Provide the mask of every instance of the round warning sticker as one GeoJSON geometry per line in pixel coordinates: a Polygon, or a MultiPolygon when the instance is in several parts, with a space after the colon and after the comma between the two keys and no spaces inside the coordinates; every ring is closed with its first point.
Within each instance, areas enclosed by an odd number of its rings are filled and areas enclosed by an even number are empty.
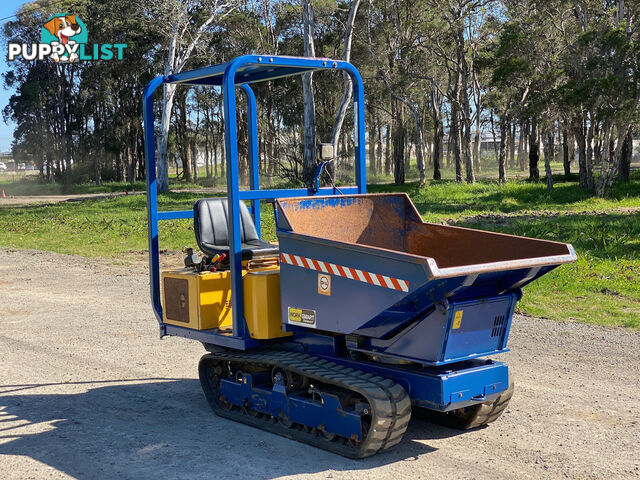
{"type": "Polygon", "coordinates": [[[326,274],[318,274],[318,294],[330,296],[331,294],[331,276],[326,274]]]}

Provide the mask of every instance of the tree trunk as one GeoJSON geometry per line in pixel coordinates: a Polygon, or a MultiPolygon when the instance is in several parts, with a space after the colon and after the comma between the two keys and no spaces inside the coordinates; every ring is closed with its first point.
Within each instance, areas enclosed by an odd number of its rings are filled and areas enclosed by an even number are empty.
{"type": "Polygon", "coordinates": [[[190,140],[189,145],[191,152],[192,163],[193,171],[193,182],[197,184],[199,181],[199,179],[198,155],[197,144],[195,134],[190,140]]]}
{"type": "Polygon", "coordinates": [[[405,172],[409,172],[410,170],[410,160],[413,147],[408,134],[407,135],[407,131],[406,127],[404,128],[405,132],[405,151],[404,149],[405,155],[404,154],[405,163],[404,168],[405,172]]]}
{"type": "Polygon", "coordinates": [[[548,192],[551,192],[553,189],[553,182],[552,173],[550,165],[551,159],[553,157],[554,147],[554,133],[551,127],[547,134],[547,142],[545,158],[545,167],[546,183],[548,192]]]}
{"type": "Polygon", "coordinates": [[[534,116],[531,120],[531,126],[529,140],[529,171],[530,175],[528,180],[534,182],[539,182],[539,143],[537,123],[537,120],[534,116]]]}
{"type": "Polygon", "coordinates": [[[524,136],[524,128],[523,123],[524,122],[520,121],[518,134],[517,157],[516,163],[520,166],[522,165],[522,159],[524,154],[523,150],[524,136]]]}
{"type": "MultiPolygon", "coordinates": [[[[315,156],[315,106],[312,81],[312,73],[305,73],[302,80],[303,88],[304,132],[303,173],[302,175],[304,184],[309,188],[313,187],[313,179],[315,172],[316,159],[315,156]]],[[[303,14],[303,37],[304,53],[305,57],[315,57],[314,38],[315,23],[314,22],[314,12],[311,0],[302,0],[303,14]]]]}
{"type": "Polygon", "coordinates": [[[192,152],[186,140],[181,149],[182,151],[183,178],[187,183],[192,183],[193,181],[191,163],[192,152]]]}
{"type": "Polygon", "coordinates": [[[586,148],[585,125],[584,116],[579,117],[574,117],[571,121],[572,130],[577,143],[578,153],[579,181],[579,186],[587,191],[588,187],[586,161],[586,148]]]}
{"type": "Polygon", "coordinates": [[[622,150],[630,130],[632,128],[630,123],[622,125],[620,124],[616,125],[615,132],[618,136],[618,140],[614,148],[614,129],[610,127],[605,132],[605,138],[603,144],[606,150],[603,155],[601,171],[595,193],[600,197],[606,196],[612,186],[614,179],[618,176],[619,160],[622,154],[622,150]]]}
{"type": "Polygon", "coordinates": [[[606,124],[602,126],[603,134],[603,140],[602,145],[604,145],[604,150],[602,156],[600,168],[600,174],[596,183],[594,192],[597,197],[604,197],[606,193],[606,188],[609,165],[611,161],[611,155],[610,140],[612,139],[613,127],[607,126],[606,124]]]}
{"type": "Polygon", "coordinates": [[[564,176],[565,180],[569,180],[571,175],[570,166],[569,152],[568,135],[568,131],[566,125],[562,132],[562,142],[563,158],[564,176]]]}
{"type": "Polygon", "coordinates": [[[469,77],[469,65],[467,61],[465,40],[464,35],[464,28],[460,25],[457,30],[456,38],[457,48],[457,57],[459,68],[459,80],[460,84],[459,93],[461,108],[460,107],[461,120],[459,128],[464,152],[464,161],[466,173],[466,179],[467,183],[474,183],[475,179],[471,149],[471,108],[470,104],[468,83],[469,77]]]}
{"type": "Polygon", "coordinates": [[[377,166],[376,170],[381,174],[383,173],[383,164],[382,160],[383,152],[383,141],[382,126],[381,122],[378,122],[377,129],[377,153],[376,158],[377,166]]]}
{"type": "Polygon", "coordinates": [[[499,179],[499,183],[506,183],[506,174],[505,169],[507,153],[507,140],[509,127],[509,123],[506,115],[503,115],[500,120],[500,144],[498,160],[499,179]]]}
{"type": "Polygon", "coordinates": [[[385,171],[386,175],[391,175],[392,171],[391,144],[392,146],[392,128],[391,124],[387,124],[386,126],[385,145],[385,150],[384,154],[385,158],[385,171]]]}
{"type": "Polygon", "coordinates": [[[515,148],[516,128],[516,122],[512,122],[510,127],[509,144],[509,165],[511,168],[515,168],[515,152],[516,146],[515,148]]]}
{"type": "Polygon", "coordinates": [[[451,165],[452,139],[453,141],[453,132],[451,128],[451,122],[450,124],[449,133],[447,137],[447,150],[445,158],[446,160],[446,166],[448,169],[451,165]]]}
{"type": "MultiPolygon", "coordinates": [[[[94,154],[94,180],[97,186],[102,183],[102,168],[100,154],[99,156],[96,151],[94,154]]],[[[94,117],[94,126],[96,131],[100,131],[102,127],[101,128],[100,116],[96,110],[94,117]]]]}
{"type": "Polygon", "coordinates": [[[122,163],[122,151],[120,148],[116,153],[115,159],[116,179],[118,181],[122,181],[121,175],[122,163]]]}
{"type": "Polygon", "coordinates": [[[499,158],[499,154],[498,145],[496,137],[496,134],[494,118],[494,112],[493,109],[490,113],[490,121],[491,127],[492,137],[494,152],[496,160],[500,159],[499,158]]]}
{"type": "Polygon", "coordinates": [[[522,120],[520,124],[520,129],[519,150],[518,159],[521,172],[525,172],[526,168],[528,156],[529,125],[527,120],[522,120]]]}
{"type": "Polygon", "coordinates": [[[477,172],[481,172],[481,119],[480,112],[476,112],[476,127],[474,141],[474,162],[475,168],[477,172]]]}
{"type": "MultiPolygon", "coordinates": [[[[414,121],[417,139],[416,146],[417,167],[419,172],[419,179],[420,185],[424,185],[425,181],[424,143],[422,130],[421,117],[418,110],[418,105],[406,98],[394,92],[383,73],[382,77],[385,85],[393,98],[405,105],[411,111],[414,121]]],[[[410,154],[411,150],[410,146],[407,150],[407,159],[405,169],[409,171],[410,161],[410,154]]],[[[407,143],[409,140],[407,137],[407,143]]]]}
{"type": "Polygon", "coordinates": [[[467,183],[471,183],[471,184],[475,182],[475,177],[473,165],[473,160],[471,150],[472,147],[471,142],[471,133],[470,124],[465,121],[464,136],[464,148],[465,156],[466,178],[467,183]]]}
{"type": "Polygon", "coordinates": [[[442,150],[444,134],[442,120],[442,113],[438,110],[436,114],[434,109],[434,141],[432,154],[433,170],[433,180],[441,180],[441,170],[442,150]]]}
{"type": "Polygon", "coordinates": [[[405,130],[402,117],[400,111],[401,109],[398,104],[398,100],[393,100],[393,152],[394,174],[394,181],[396,185],[404,184],[405,178],[404,158],[405,140],[405,130]]]}
{"type": "MultiPolygon", "coordinates": [[[[343,95],[333,127],[331,137],[331,142],[334,146],[336,157],[338,157],[338,142],[349,102],[351,101],[353,87],[351,77],[347,72],[343,72],[344,88],[343,95]]],[[[351,49],[353,34],[353,29],[357,12],[361,0],[351,0],[347,22],[345,26],[343,57],[343,61],[350,62],[351,49]]],[[[359,107],[364,109],[364,106],[359,107]]],[[[303,0],[305,3],[307,0],[303,0]]]]}
{"type": "Polygon", "coordinates": [[[592,120],[587,131],[586,148],[586,163],[587,187],[589,191],[594,191],[595,185],[594,186],[593,167],[593,157],[594,149],[593,151],[594,139],[594,127],[592,120]]]}
{"type": "Polygon", "coordinates": [[[205,154],[205,168],[206,178],[209,179],[211,178],[210,160],[209,141],[209,137],[205,130],[204,140],[205,154]]]}
{"type": "Polygon", "coordinates": [[[168,175],[168,143],[169,131],[171,120],[171,116],[175,94],[176,84],[165,83],[163,86],[163,96],[161,122],[157,148],[158,152],[157,165],[157,188],[158,192],[165,192],[169,190],[168,175]]]}
{"type": "Polygon", "coordinates": [[[462,183],[463,181],[462,165],[461,148],[460,125],[458,112],[456,107],[452,107],[450,135],[452,137],[454,157],[455,164],[456,178],[456,182],[462,183]]]}
{"type": "Polygon", "coordinates": [[[442,108],[442,97],[434,81],[433,84],[431,90],[431,112],[434,126],[432,158],[433,168],[433,176],[434,180],[441,180],[441,168],[443,147],[444,131],[442,108]]]}
{"type": "Polygon", "coordinates": [[[212,147],[213,151],[213,176],[215,179],[218,175],[218,147],[216,143],[213,143],[212,147]]]}
{"type": "MultiPolygon", "coordinates": [[[[369,166],[370,172],[374,177],[377,173],[376,166],[376,161],[377,151],[376,153],[377,140],[376,136],[377,132],[377,126],[375,121],[372,115],[369,121],[369,142],[368,146],[369,166]]],[[[335,142],[334,147],[335,149],[335,142]]]]}
{"type": "Polygon", "coordinates": [[[620,155],[619,162],[619,168],[618,177],[620,181],[626,183],[630,181],[630,170],[632,157],[633,147],[633,125],[631,125],[628,130],[623,143],[620,155]]]}

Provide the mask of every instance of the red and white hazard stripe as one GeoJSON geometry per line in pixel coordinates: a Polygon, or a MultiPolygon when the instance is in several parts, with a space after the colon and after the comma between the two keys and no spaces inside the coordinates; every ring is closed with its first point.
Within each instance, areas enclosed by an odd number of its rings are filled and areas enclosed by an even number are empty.
{"type": "Polygon", "coordinates": [[[281,262],[287,264],[309,269],[362,282],[382,287],[401,291],[408,292],[409,288],[409,281],[365,271],[345,266],[338,265],[331,263],[281,252],[280,257],[281,262]]]}

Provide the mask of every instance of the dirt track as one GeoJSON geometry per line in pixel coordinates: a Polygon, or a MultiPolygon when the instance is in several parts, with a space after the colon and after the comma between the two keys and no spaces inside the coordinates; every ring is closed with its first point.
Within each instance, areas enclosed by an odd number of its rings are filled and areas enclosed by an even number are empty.
{"type": "Polygon", "coordinates": [[[81,201],[102,198],[109,198],[126,195],[124,192],[115,192],[111,193],[78,194],[58,195],[35,195],[15,196],[8,194],[6,198],[0,198],[0,208],[4,206],[16,207],[21,206],[29,206],[55,204],[55,203],[81,201]]]}
{"type": "Polygon", "coordinates": [[[514,322],[510,345],[514,352],[501,356],[511,365],[516,381],[516,394],[504,416],[488,428],[462,433],[414,419],[403,442],[390,452],[356,462],[213,416],[206,404],[196,377],[196,364],[203,350],[199,344],[176,338],[159,340],[148,300],[148,283],[143,265],[127,268],[70,256],[0,249],[0,478],[107,478],[375,478],[492,479],[519,478],[640,478],[640,333],[623,330],[519,317],[514,322]]]}

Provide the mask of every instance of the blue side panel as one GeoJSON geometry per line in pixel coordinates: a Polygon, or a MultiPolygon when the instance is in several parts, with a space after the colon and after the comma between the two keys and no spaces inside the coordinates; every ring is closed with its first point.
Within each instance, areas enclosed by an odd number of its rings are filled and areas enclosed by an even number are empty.
{"type": "Polygon", "coordinates": [[[290,421],[335,433],[344,437],[361,439],[362,428],[361,421],[361,412],[357,410],[348,411],[343,409],[339,399],[336,395],[325,393],[315,399],[304,398],[288,394],[284,386],[277,384],[270,387],[266,386],[270,383],[270,378],[262,379],[265,386],[260,386],[258,381],[264,376],[259,374],[253,375],[245,373],[239,379],[222,379],[220,387],[221,396],[228,402],[238,406],[245,407],[249,406],[255,411],[273,416],[286,418],[290,421]]]}
{"type": "Polygon", "coordinates": [[[483,355],[487,352],[492,353],[501,351],[504,337],[511,319],[510,315],[512,302],[516,301],[515,295],[508,296],[481,301],[456,302],[450,310],[450,321],[451,325],[445,347],[442,360],[448,361],[472,355],[483,355]]]}
{"type": "Polygon", "coordinates": [[[506,343],[514,305],[518,298],[514,293],[498,297],[486,298],[467,301],[451,302],[446,312],[435,309],[425,317],[390,339],[385,341],[371,340],[370,345],[373,350],[389,356],[436,365],[443,365],[478,357],[507,352],[506,343]]]}
{"type": "MultiPolygon", "coordinates": [[[[288,316],[288,307],[316,311],[316,323],[310,327],[338,333],[351,333],[382,311],[399,302],[407,296],[407,292],[400,290],[373,285],[362,281],[333,275],[331,279],[332,296],[318,295],[318,277],[321,272],[281,262],[281,299],[282,317],[286,323],[288,316]]],[[[424,267],[420,262],[401,261],[391,252],[386,256],[378,256],[367,250],[357,246],[338,246],[333,242],[320,239],[316,241],[301,240],[294,234],[279,232],[279,237],[281,254],[292,255],[327,262],[344,267],[351,267],[377,274],[401,279],[408,282],[408,291],[416,289],[426,278],[424,267]]]]}

